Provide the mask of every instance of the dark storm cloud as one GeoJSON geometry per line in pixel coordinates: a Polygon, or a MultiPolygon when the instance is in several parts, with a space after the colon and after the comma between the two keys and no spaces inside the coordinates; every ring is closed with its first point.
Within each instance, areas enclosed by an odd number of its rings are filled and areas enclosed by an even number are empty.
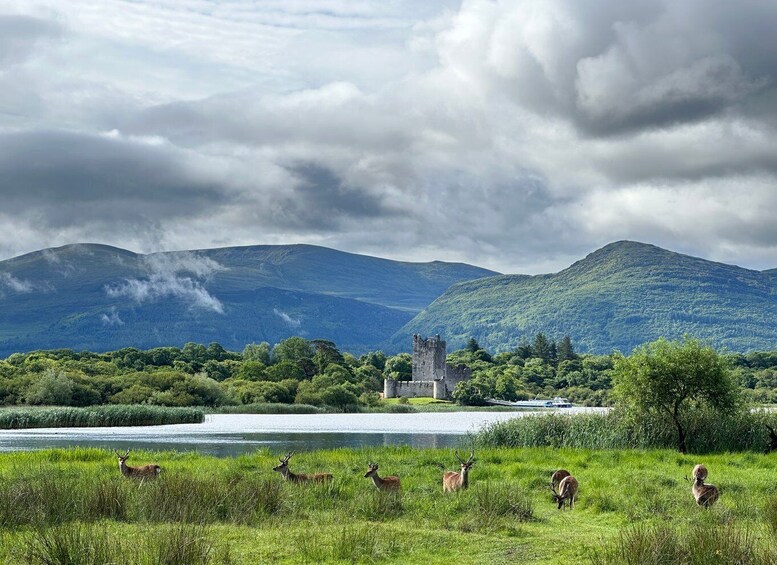
{"type": "Polygon", "coordinates": [[[386,207],[381,198],[358,189],[346,186],[341,178],[333,171],[315,163],[303,163],[290,167],[291,173],[298,181],[292,197],[285,202],[284,211],[284,219],[292,224],[305,229],[335,229],[344,218],[358,218],[364,220],[392,215],[394,212],[386,207]]]}
{"type": "Polygon", "coordinates": [[[59,227],[91,221],[110,222],[140,222],[203,214],[222,205],[226,199],[224,192],[211,181],[201,177],[196,165],[179,150],[152,142],[127,140],[106,136],[47,131],[39,132],[0,134],[0,184],[2,188],[2,207],[4,212],[18,214],[33,213],[49,226],[59,227]]]}

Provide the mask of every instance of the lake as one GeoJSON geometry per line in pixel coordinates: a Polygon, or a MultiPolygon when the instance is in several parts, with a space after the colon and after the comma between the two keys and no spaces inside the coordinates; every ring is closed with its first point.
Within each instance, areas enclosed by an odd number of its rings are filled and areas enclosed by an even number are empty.
{"type": "MultiPolygon", "coordinates": [[[[385,414],[235,415],[207,415],[205,423],[156,426],[92,428],[49,428],[0,431],[0,451],[35,450],[48,448],[93,447],[108,449],[139,449],[192,451],[222,457],[236,456],[264,448],[277,452],[370,446],[407,445],[415,447],[466,447],[468,434],[476,431],[486,424],[537,413],[532,412],[439,412],[434,413],[385,414]]],[[[563,409],[563,413],[575,413],[591,409],[563,409]]]]}

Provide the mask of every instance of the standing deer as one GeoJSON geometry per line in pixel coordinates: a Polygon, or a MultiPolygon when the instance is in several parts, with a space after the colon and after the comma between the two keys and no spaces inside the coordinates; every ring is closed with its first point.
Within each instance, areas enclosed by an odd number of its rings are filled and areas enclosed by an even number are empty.
{"type": "Polygon", "coordinates": [[[161,466],[154,464],[150,464],[136,467],[127,465],[126,462],[129,457],[130,449],[127,449],[125,454],[121,455],[118,451],[114,450],[117,457],[120,470],[124,477],[143,480],[156,478],[161,471],[161,466]]]}
{"type": "Polygon", "coordinates": [[[720,495],[720,491],[716,486],[708,484],[703,484],[708,474],[706,467],[698,463],[693,470],[693,478],[692,493],[698,505],[708,508],[714,504],[720,495]]]}
{"type": "Polygon", "coordinates": [[[578,481],[573,476],[568,474],[569,475],[563,477],[558,484],[558,492],[554,487],[553,479],[551,479],[550,489],[553,494],[554,502],[558,502],[558,509],[563,509],[565,502],[568,501],[569,509],[572,509],[576,498],[578,487],[578,481]]]}
{"type": "Polygon", "coordinates": [[[383,478],[379,477],[377,472],[378,470],[378,463],[368,463],[368,469],[364,476],[366,478],[371,478],[376,488],[381,491],[400,491],[400,479],[396,476],[387,476],[383,478]]]}
{"type": "Polygon", "coordinates": [[[457,451],[455,451],[455,455],[460,464],[460,472],[458,473],[450,471],[444,473],[443,478],[443,492],[451,492],[468,488],[468,474],[470,469],[474,463],[474,452],[471,452],[469,459],[466,462],[461,459],[457,451]]]}
{"type": "Polygon", "coordinates": [[[295,452],[289,452],[286,456],[279,459],[280,463],[272,469],[281,473],[283,479],[295,483],[303,483],[308,482],[323,483],[332,480],[332,474],[326,473],[304,474],[296,474],[291,472],[288,468],[288,462],[295,452]]]}

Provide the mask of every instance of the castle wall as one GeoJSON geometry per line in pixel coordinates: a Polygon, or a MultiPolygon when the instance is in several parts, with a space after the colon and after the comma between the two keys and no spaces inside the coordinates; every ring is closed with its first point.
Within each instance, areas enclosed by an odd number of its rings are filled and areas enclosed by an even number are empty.
{"type": "Polygon", "coordinates": [[[384,382],[384,398],[413,397],[433,397],[435,381],[401,381],[386,379],[384,382]]]}

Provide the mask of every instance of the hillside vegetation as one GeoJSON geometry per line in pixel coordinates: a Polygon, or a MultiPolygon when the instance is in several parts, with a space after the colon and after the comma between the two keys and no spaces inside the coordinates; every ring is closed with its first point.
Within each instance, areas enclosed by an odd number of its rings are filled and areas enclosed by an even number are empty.
{"type": "Polygon", "coordinates": [[[570,335],[581,352],[608,353],[615,349],[627,353],[639,344],[660,338],[677,339],[688,333],[718,348],[741,352],[773,349],[777,339],[777,278],[772,271],[759,272],[671,252],[651,245],[623,241],[608,245],[556,274],[532,276],[514,275],[495,276],[456,284],[401,329],[392,339],[392,346],[407,343],[413,333],[443,335],[452,347],[461,347],[471,336],[491,351],[506,351],[540,332],[557,339],[565,335],[570,335]]]}
{"type": "Polygon", "coordinates": [[[46,348],[66,348],[105,351],[128,346],[145,348],[215,340],[230,348],[241,349],[246,343],[264,341],[275,343],[294,334],[332,340],[357,353],[376,348],[453,283],[495,273],[465,264],[398,262],[307,245],[242,247],[142,255],[103,245],[81,244],[43,250],[0,262],[0,355],[46,348]]]}

